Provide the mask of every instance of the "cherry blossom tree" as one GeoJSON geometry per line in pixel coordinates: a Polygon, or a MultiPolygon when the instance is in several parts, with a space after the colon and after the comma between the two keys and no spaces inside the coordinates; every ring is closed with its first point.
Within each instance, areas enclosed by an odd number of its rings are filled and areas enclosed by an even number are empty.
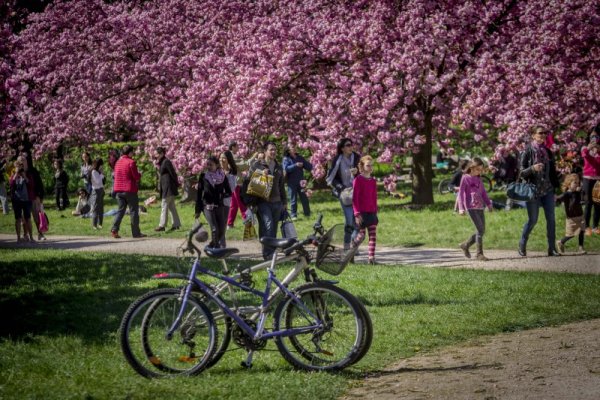
{"type": "MultiPolygon", "coordinates": [[[[229,140],[237,140],[246,155],[268,136],[292,141],[311,152],[315,176],[322,176],[340,138],[349,137],[385,162],[404,155],[413,155],[413,203],[433,203],[431,156],[434,141],[446,146],[459,129],[473,132],[472,141],[499,140],[501,146],[518,147],[533,126],[544,126],[556,133],[558,142],[572,142],[577,130],[588,129],[600,120],[598,103],[600,6],[598,1],[502,0],[495,1],[367,0],[229,1],[225,2],[172,0],[134,1],[75,0],[53,2],[44,12],[30,15],[26,29],[10,38],[14,65],[6,82],[19,119],[41,154],[63,143],[83,144],[119,138],[123,131],[132,132],[150,148],[167,146],[178,169],[196,173],[201,169],[207,154],[222,150],[229,140]]],[[[6,128],[2,139],[11,140],[6,128]]]]}

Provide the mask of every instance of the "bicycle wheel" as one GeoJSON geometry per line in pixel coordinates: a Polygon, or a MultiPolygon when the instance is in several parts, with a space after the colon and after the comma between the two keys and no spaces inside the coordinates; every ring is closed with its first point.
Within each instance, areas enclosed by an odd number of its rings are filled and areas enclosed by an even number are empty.
{"type": "Polygon", "coordinates": [[[441,180],[438,186],[438,190],[440,194],[445,194],[453,192],[453,185],[450,184],[451,180],[449,179],[444,179],[442,180],[441,180]]]}
{"type": "Polygon", "coordinates": [[[215,349],[211,358],[206,367],[209,368],[216,364],[223,356],[227,350],[231,340],[232,320],[228,315],[224,313],[218,305],[212,300],[202,293],[194,291],[193,294],[198,297],[199,300],[207,306],[211,313],[217,330],[217,337],[215,343],[215,349]]]}
{"type": "Polygon", "coordinates": [[[192,296],[186,301],[184,315],[172,338],[168,339],[165,335],[175,320],[182,306],[180,289],[167,288],[152,291],[135,300],[126,312],[121,322],[120,331],[121,348],[126,359],[136,372],[145,377],[150,378],[197,374],[207,367],[214,351],[217,333],[215,324],[208,308],[201,302],[192,296]]]}
{"type": "MultiPolygon", "coordinates": [[[[296,334],[284,337],[276,337],[275,342],[280,352],[285,359],[296,368],[307,370],[340,370],[352,364],[360,357],[364,356],[363,348],[370,344],[370,340],[367,336],[367,322],[364,315],[364,310],[358,305],[355,297],[333,285],[321,282],[300,286],[294,292],[306,308],[323,323],[323,327],[309,332],[296,334]]],[[[283,330],[298,329],[315,323],[314,319],[290,297],[286,297],[279,304],[274,316],[274,326],[276,331],[283,330]]]]}

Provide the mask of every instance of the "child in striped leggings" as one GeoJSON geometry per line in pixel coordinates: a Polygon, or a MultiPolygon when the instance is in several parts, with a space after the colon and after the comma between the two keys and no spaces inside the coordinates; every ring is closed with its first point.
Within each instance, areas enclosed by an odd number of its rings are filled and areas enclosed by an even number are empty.
{"type": "Polygon", "coordinates": [[[378,222],[377,213],[377,188],[375,178],[371,177],[373,169],[373,158],[370,156],[365,156],[360,159],[359,167],[360,174],[353,180],[353,208],[356,224],[359,230],[353,241],[353,246],[358,246],[364,239],[366,235],[366,230],[368,230],[369,237],[368,252],[368,261],[371,265],[375,264],[376,230],[378,222]]]}

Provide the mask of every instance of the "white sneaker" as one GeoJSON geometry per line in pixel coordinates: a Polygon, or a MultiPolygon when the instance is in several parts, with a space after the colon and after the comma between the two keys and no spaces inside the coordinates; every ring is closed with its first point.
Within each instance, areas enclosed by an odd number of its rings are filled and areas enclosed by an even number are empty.
{"type": "Polygon", "coordinates": [[[587,255],[587,250],[586,252],[583,246],[579,246],[578,250],[579,254],[585,255],[586,253],[587,255]]]}
{"type": "MultiPolygon", "coordinates": [[[[41,233],[39,233],[38,236],[38,240],[46,240],[46,237],[41,233]]],[[[32,240],[33,242],[33,238],[31,238],[32,240]]]]}

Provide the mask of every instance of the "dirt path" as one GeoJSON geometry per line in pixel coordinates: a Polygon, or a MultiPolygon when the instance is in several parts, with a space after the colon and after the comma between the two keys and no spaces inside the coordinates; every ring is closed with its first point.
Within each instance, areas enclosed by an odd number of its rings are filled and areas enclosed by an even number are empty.
{"type": "Polygon", "coordinates": [[[366,399],[390,400],[443,399],[585,399],[596,400],[600,398],[600,319],[553,327],[479,338],[464,344],[440,349],[432,353],[413,357],[390,366],[376,375],[367,378],[345,395],[343,400],[366,399]]]}
{"type": "MultiPolygon", "coordinates": [[[[483,399],[600,399],[600,319],[565,325],[479,338],[464,344],[439,349],[435,352],[405,359],[357,383],[342,399],[483,399]]],[[[600,256],[598,252],[582,255],[571,254],[563,257],[547,257],[542,253],[531,252],[527,258],[520,258],[515,251],[491,250],[485,253],[492,261],[482,262],[468,260],[456,249],[399,248],[377,248],[378,263],[428,266],[442,268],[470,268],[516,270],[534,270],[591,274],[600,274],[600,256]]],[[[111,238],[51,236],[46,241],[35,244],[17,244],[13,235],[0,234],[0,248],[54,248],[67,250],[174,256],[182,240],[157,237],[138,239],[124,238],[117,241],[111,238]]],[[[240,258],[260,258],[260,248],[257,242],[229,241],[228,246],[240,248],[240,258]]],[[[366,262],[366,248],[357,258],[356,262],[366,262]]]]}

